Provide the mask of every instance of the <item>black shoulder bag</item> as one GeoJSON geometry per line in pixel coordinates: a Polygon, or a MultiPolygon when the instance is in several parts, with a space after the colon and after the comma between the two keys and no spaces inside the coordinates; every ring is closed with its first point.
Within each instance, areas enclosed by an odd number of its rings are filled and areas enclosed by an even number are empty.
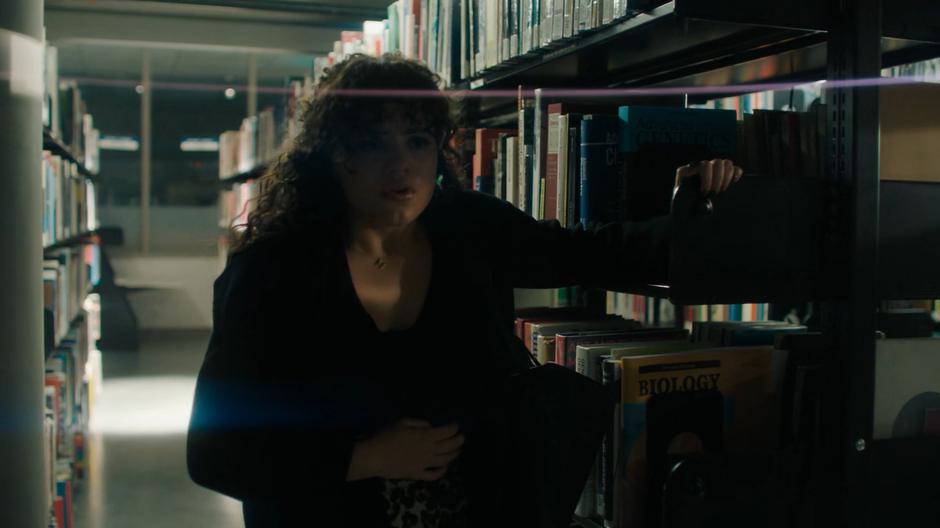
{"type": "Polygon", "coordinates": [[[508,517],[507,525],[544,528],[567,528],[604,437],[610,427],[613,416],[614,402],[602,385],[566,367],[552,363],[541,365],[518,338],[512,336],[510,348],[514,371],[508,379],[505,395],[505,410],[508,418],[509,442],[507,456],[507,481],[501,511],[508,517]]]}

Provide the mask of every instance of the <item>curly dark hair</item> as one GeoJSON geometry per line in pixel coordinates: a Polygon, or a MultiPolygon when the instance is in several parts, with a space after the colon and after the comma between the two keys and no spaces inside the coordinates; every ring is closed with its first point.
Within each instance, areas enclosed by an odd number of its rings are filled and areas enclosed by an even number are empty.
{"type": "Polygon", "coordinates": [[[286,143],[259,181],[260,188],[255,205],[241,233],[236,235],[231,254],[243,251],[257,242],[282,233],[302,230],[316,223],[326,226],[329,233],[344,235],[348,225],[346,200],[333,168],[334,154],[353,147],[355,138],[377,127],[389,102],[400,106],[403,114],[429,130],[439,140],[438,169],[441,191],[448,192],[462,187],[458,154],[450,143],[456,131],[455,104],[439,90],[440,78],[419,62],[403,58],[397,53],[375,57],[356,53],[340,63],[325,70],[312,97],[302,102],[302,130],[296,138],[286,143]],[[396,96],[383,91],[392,88],[403,91],[404,96],[396,96]]]}

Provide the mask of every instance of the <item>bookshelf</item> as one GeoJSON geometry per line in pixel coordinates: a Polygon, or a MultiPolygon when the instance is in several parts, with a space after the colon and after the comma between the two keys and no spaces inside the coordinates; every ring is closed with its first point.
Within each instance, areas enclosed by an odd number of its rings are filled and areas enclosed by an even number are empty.
{"type": "MultiPolygon", "coordinates": [[[[716,200],[705,222],[697,192],[679,191],[679,235],[673,244],[673,258],[668,289],[637,290],[633,293],[665,295],[682,304],[806,301],[821,302],[823,335],[831,350],[825,365],[830,380],[821,401],[827,424],[819,454],[813,461],[821,475],[814,518],[822,525],[879,526],[892,520],[892,505],[902,502],[926,519],[935,473],[940,467],[940,439],[872,440],[872,403],[874,398],[875,314],[882,300],[937,298],[940,220],[935,210],[940,184],[879,181],[879,99],[876,91],[850,87],[826,90],[827,170],[822,180],[770,180],[752,174],[716,200]],[[779,234],[796,245],[790,256],[781,255],[766,232],[779,234]],[[763,212],[748,206],[762,197],[763,212]],[[704,273],[689,264],[705,259],[704,273]]],[[[732,85],[727,94],[761,90],[752,84],[796,81],[870,79],[879,77],[882,68],[940,56],[940,32],[936,31],[940,10],[935,3],[916,1],[893,3],[870,0],[790,3],[676,0],[642,14],[505,61],[455,85],[465,90],[511,89],[517,87],[668,87],[732,85]]],[[[515,118],[514,100],[471,97],[473,121],[484,128],[511,125],[515,118]]]]}
{"type": "Polygon", "coordinates": [[[224,178],[220,178],[219,182],[221,186],[226,187],[235,184],[245,183],[246,181],[256,179],[263,175],[267,165],[259,165],[248,171],[238,173],[224,178]]]}
{"type": "Polygon", "coordinates": [[[474,89],[499,86],[513,87],[518,84],[539,84],[550,86],[612,85],[629,80],[638,81],[636,74],[626,74],[625,70],[642,66],[661,74],[666,70],[677,68],[687,69],[694,66],[713,68],[716,64],[727,63],[730,57],[750,53],[759,48],[782,51],[820,42],[824,38],[816,32],[786,29],[760,30],[750,25],[737,24],[723,21],[720,13],[707,10],[701,18],[686,14],[688,2],[676,0],[618,22],[592,29],[528,52],[485,70],[479,76],[458,81],[456,87],[474,89]],[[664,59],[668,61],[654,65],[650,63],[664,59]],[[618,50],[612,55],[608,50],[618,50]]]}
{"type": "Polygon", "coordinates": [[[71,163],[75,164],[78,168],[79,173],[85,178],[93,181],[98,175],[91,172],[74,156],[68,147],[62,141],[55,137],[49,129],[43,128],[43,149],[47,150],[71,163]]]}
{"type": "Polygon", "coordinates": [[[42,358],[43,381],[40,390],[44,404],[41,436],[42,460],[36,464],[44,468],[43,487],[36,492],[42,498],[46,517],[42,525],[72,526],[72,496],[85,476],[88,427],[101,376],[101,357],[96,345],[100,335],[100,295],[95,291],[101,272],[96,190],[99,155],[97,141],[99,133],[75,83],[58,83],[57,49],[40,41],[39,57],[44,57],[44,89],[42,94],[41,161],[36,179],[42,206],[42,245],[40,305],[42,309],[42,352],[32,351],[42,358]]]}
{"type": "Polygon", "coordinates": [[[78,234],[48,245],[44,246],[44,252],[53,251],[59,249],[96,243],[96,231],[86,231],[78,234]]]}

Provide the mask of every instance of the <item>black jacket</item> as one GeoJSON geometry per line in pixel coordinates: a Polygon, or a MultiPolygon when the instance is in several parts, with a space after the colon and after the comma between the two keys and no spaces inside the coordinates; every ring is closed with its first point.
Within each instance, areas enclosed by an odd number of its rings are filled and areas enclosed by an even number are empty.
{"type": "MultiPolygon", "coordinates": [[[[353,443],[376,428],[372,371],[362,369],[361,319],[350,316],[356,293],[349,285],[344,251],[337,237],[312,227],[308,230],[263,241],[232,257],[214,285],[213,331],[197,384],[187,446],[188,471],[196,483],[243,501],[247,528],[275,526],[383,526],[379,478],[345,483],[353,443]]],[[[499,480],[499,394],[494,390],[513,368],[508,357],[514,318],[513,288],[546,288],[576,285],[621,289],[636,283],[664,282],[668,259],[669,219],[641,223],[613,223],[589,228],[564,229],[555,221],[537,221],[506,202],[471,190],[437,193],[420,219],[428,229],[433,251],[435,281],[446,294],[448,316],[454,327],[441,329],[447,353],[459,354],[466,367],[440,374],[467,390],[469,405],[459,411],[468,432],[464,455],[473,471],[468,478],[472,517],[481,525],[492,525],[492,483],[499,480]]]]}

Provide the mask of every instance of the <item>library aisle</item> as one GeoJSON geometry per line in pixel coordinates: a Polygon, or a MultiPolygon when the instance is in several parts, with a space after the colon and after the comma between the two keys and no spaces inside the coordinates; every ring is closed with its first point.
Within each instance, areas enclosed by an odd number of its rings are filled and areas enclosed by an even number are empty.
{"type": "Polygon", "coordinates": [[[241,503],[196,485],[188,477],[185,460],[185,431],[190,411],[195,380],[208,338],[208,332],[167,330],[142,333],[139,350],[134,352],[114,351],[105,353],[103,358],[104,376],[90,428],[87,450],[88,476],[76,486],[74,497],[75,528],[166,527],[187,528],[191,527],[238,528],[243,527],[241,503]]]}
{"type": "Polygon", "coordinates": [[[243,528],[242,503],[215,490],[247,498],[248,525],[305,527],[331,514],[348,520],[393,517],[387,524],[446,528],[466,497],[475,526],[578,526],[582,528],[807,527],[940,527],[940,45],[940,0],[711,1],[688,0],[0,0],[0,278],[0,453],[0,528],[243,528]],[[401,417],[459,423],[476,461],[509,452],[507,465],[467,464],[463,493],[459,471],[428,487],[396,482],[439,465],[464,445],[418,425],[383,428],[401,417]],[[381,251],[350,243],[354,258],[322,263],[311,243],[333,244],[343,225],[355,243],[386,235],[381,251]],[[224,337],[201,382],[192,438],[193,482],[187,464],[187,438],[196,382],[214,324],[224,337]],[[415,229],[393,229],[432,199],[430,247],[415,229]],[[377,310],[390,317],[389,331],[350,331],[377,310]],[[433,255],[433,293],[413,291],[422,266],[433,255]],[[435,301],[410,328],[398,328],[421,296],[435,301]],[[527,371],[500,385],[515,368],[527,371]],[[399,131],[399,110],[410,124],[399,131]]]}

